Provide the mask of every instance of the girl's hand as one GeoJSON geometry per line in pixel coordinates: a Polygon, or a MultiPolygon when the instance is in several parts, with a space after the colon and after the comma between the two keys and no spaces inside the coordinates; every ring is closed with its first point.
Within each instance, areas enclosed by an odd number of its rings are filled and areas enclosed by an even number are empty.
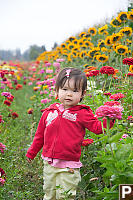
{"type": "Polygon", "coordinates": [[[30,163],[33,161],[29,158],[27,158],[27,161],[30,163]]]}

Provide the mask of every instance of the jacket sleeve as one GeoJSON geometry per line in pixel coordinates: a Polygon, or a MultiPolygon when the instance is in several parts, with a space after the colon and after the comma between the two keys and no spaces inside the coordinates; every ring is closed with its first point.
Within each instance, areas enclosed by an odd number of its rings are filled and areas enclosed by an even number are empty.
{"type": "MultiPolygon", "coordinates": [[[[83,120],[83,124],[85,128],[86,128],[90,131],[96,134],[101,134],[103,133],[102,128],[101,120],[100,122],[97,117],[95,117],[91,109],[89,108],[87,109],[83,109],[84,111],[82,112],[84,112],[82,120],[83,120]]],[[[103,127],[106,128],[107,126],[107,120],[105,119],[103,119],[103,127]]],[[[110,128],[113,127],[114,123],[114,120],[110,120],[110,128]]]]}
{"type": "Polygon", "coordinates": [[[44,131],[46,126],[45,121],[46,112],[44,112],[41,117],[39,123],[34,137],[33,142],[27,152],[26,156],[31,159],[34,159],[37,154],[41,149],[43,147],[44,141],[44,131]]]}

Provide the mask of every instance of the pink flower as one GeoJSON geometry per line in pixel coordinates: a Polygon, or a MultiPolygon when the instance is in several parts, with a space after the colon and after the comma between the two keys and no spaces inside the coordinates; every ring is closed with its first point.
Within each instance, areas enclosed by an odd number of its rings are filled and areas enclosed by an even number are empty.
{"type": "Polygon", "coordinates": [[[46,68],[47,67],[51,66],[51,63],[47,62],[48,63],[45,63],[46,68]]]}
{"type": "Polygon", "coordinates": [[[125,95],[121,93],[117,93],[113,95],[112,95],[108,98],[113,99],[116,101],[119,101],[117,100],[121,99],[125,97],[125,95]]]}
{"type": "Polygon", "coordinates": [[[127,138],[129,136],[127,134],[123,134],[122,137],[122,138],[119,139],[121,140],[127,138]]]}
{"type": "Polygon", "coordinates": [[[56,59],[57,62],[61,62],[65,61],[65,59],[61,58],[60,59],[56,59]]]}
{"type": "Polygon", "coordinates": [[[46,73],[53,73],[53,70],[51,69],[46,69],[46,73]]]}
{"type": "Polygon", "coordinates": [[[46,104],[47,102],[48,104],[48,98],[44,98],[46,99],[42,99],[41,102],[42,103],[46,104]]]}
{"type": "Polygon", "coordinates": [[[7,92],[3,92],[2,91],[1,96],[10,97],[11,97],[11,93],[7,92]]]}
{"type": "Polygon", "coordinates": [[[6,147],[4,144],[0,143],[0,149],[1,153],[4,153],[4,151],[6,147]]]}
{"type": "Polygon", "coordinates": [[[104,105],[113,106],[120,106],[121,104],[119,102],[115,101],[107,101],[109,102],[105,102],[104,105]]]}
{"type": "Polygon", "coordinates": [[[4,184],[6,180],[2,178],[0,178],[0,185],[4,185],[4,184]]]}
{"type": "Polygon", "coordinates": [[[0,115],[0,123],[4,123],[4,120],[2,119],[2,115],[0,115]]]}
{"type": "Polygon", "coordinates": [[[129,120],[133,121],[133,116],[128,116],[127,120],[129,120]]]}
{"type": "Polygon", "coordinates": [[[99,106],[101,107],[97,108],[95,113],[98,118],[108,117],[112,119],[121,119],[122,117],[122,107],[114,106],[105,105],[103,106],[99,106]]]}
{"type": "Polygon", "coordinates": [[[60,63],[58,62],[54,62],[53,65],[55,67],[60,67],[60,63]]]}
{"type": "Polygon", "coordinates": [[[93,143],[94,142],[93,139],[91,139],[87,138],[89,139],[84,139],[82,143],[82,146],[88,146],[88,145],[93,143]]]}

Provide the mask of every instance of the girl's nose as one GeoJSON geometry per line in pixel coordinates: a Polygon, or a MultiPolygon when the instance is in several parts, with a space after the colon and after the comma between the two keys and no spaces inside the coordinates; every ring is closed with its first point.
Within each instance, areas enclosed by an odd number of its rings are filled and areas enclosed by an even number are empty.
{"type": "Polygon", "coordinates": [[[70,90],[68,90],[67,93],[68,96],[72,96],[72,91],[70,90]]]}

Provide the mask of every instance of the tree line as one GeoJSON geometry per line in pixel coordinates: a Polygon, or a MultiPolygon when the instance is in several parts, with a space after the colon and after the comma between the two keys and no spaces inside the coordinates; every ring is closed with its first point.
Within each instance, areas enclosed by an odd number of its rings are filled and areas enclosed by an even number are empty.
{"type": "MultiPolygon", "coordinates": [[[[39,55],[45,51],[46,51],[45,45],[41,46],[35,45],[31,45],[28,49],[23,52],[25,53],[21,53],[21,50],[19,48],[13,51],[14,50],[0,50],[0,61],[18,60],[23,61],[28,61],[35,60],[39,55]]],[[[54,45],[52,49],[56,47],[57,45],[55,42],[54,45]]]]}

